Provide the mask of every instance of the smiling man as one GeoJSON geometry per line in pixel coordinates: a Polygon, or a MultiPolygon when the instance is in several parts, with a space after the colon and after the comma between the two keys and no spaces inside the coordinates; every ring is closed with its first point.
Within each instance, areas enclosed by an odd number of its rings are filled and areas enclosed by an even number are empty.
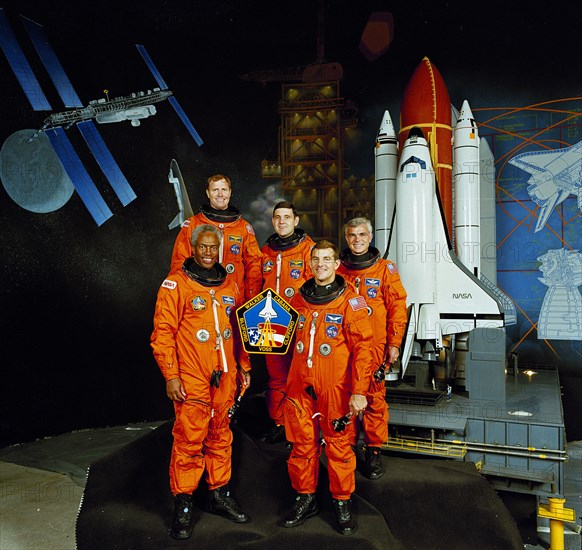
{"type": "MultiPolygon", "coordinates": [[[[383,364],[388,369],[399,358],[399,350],[407,323],[406,292],[401,282],[396,265],[391,261],[381,258],[378,249],[372,246],[373,230],[371,222],[365,218],[361,217],[352,219],[346,223],[344,230],[348,247],[341,252],[340,257],[341,264],[338,271],[355,288],[357,293],[365,297],[369,307],[370,319],[374,332],[373,350],[375,375],[367,392],[368,406],[362,418],[362,425],[365,448],[365,475],[371,479],[379,479],[383,474],[381,447],[388,441],[388,405],[385,399],[386,390],[383,364]]],[[[357,420],[351,427],[355,445],[359,436],[357,420]]]]}
{"type": "Polygon", "coordinates": [[[339,532],[345,536],[356,532],[356,520],[351,508],[351,496],[355,489],[356,458],[345,429],[338,429],[335,421],[347,414],[354,418],[367,407],[366,393],[370,383],[372,359],[370,348],[373,336],[365,299],[357,295],[336,272],[340,264],[337,247],[329,241],[323,240],[316,243],[311,253],[311,266],[314,276],[303,284],[290,302],[299,314],[295,338],[295,348],[289,372],[285,408],[285,425],[287,436],[293,447],[287,462],[292,486],[298,493],[290,511],[282,526],[290,528],[300,525],[308,518],[318,513],[318,507],[315,497],[319,474],[319,457],[322,449],[320,431],[325,441],[325,450],[328,462],[329,484],[339,532]]]}
{"type": "Polygon", "coordinates": [[[209,202],[201,206],[199,213],[185,220],[175,242],[171,262],[171,272],[175,272],[180,270],[185,259],[192,255],[191,236],[195,227],[204,224],[209,224],[218,228],[223,236],[219,252],[218,260],[224,267],[229,277],[234,278],[240,289],[244,290],[244,294],[246,301],[261,291],[262,278],[261,271],[261,252],[252,225],[243,219],[239,209],[229,204],[232,192],[230,179],[222,174],[216,174],[208,178],[206,192],[209,202]]]}
{"type": "Polygon", "coordinates": [[[159,288],[154,317],[154,329],[150,340],[154,356],[165,379],[167,397],[173,401],[175,412],[172,453],[170,463],[170,488],[174,496],[175,514],[170,534],[175,539],[186,539],[192,535],[192,492],[196,490],[204,473],[209,492],[206,510],[238,523],[246,523],[250,519],[238,506],[227,485],[231,477],[231,450],[233,435],[230,429],[229,409],[233,405],[237,382],[246,388],[250,383],[250,359],[234,341],[238,338],[237,323],[231,321],[235,308],[243,302],[242,293],[218,260],[221,238],[220,230],[207,224],[199,226],[191,233],[193,256],[186,259],[181,270],[167,277],[159,288]]]}
{"type": "MultiPolygon", "coordinates": [[[[303,230],[297,227],[300,219],[293,204],[285,200],[276,204],[273,210],[272,223],[275,233],[270,236],[262,249],[263,257],[262,265],[263,279],[263,289],[270,288],[289,301],[301,285],[311,277],[310,256],[314,242],[303,230]]],[[[267,443],[273,444],[285,441],[284,415],[282,406],[291,353],[286,355],[266,355],[265,360],[268,373],[268,385],[265,395],[268,413],[276,425],[264,436],[267,443]]]]}

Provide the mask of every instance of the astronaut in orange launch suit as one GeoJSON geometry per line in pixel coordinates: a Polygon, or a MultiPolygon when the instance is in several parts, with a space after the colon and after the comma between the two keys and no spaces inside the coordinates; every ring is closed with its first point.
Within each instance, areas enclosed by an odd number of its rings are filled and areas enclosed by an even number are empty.
{"type": "MultiPolygon", "coordinates": [[[[377,371],[381,364],[386,363],[387,368],[398,359],[400,347],[407,323],[406,292],[401,282],[396,265],[389,260],[381,258],[378,249],[370,245],[373,234],[371,222],[365,218],[353,218],[343,227],[348,247],[340,253],[341,264],[337,271],[355,288],[357,293],[364,296],[369,307],[370,317],[374,333],[373,350],[374,372],[378,373],[372,380],[367,396],[368,406],[362,417],[363,434],[365,446],[365,475],[371,479],[377,479],[384,474],[381,459],[381,446],[388,441],[388,406],[385,399],[386,389],[383,369],[377,371]]],[[[350,428],[357,427],[355,421],[350,428]]],[[[356,430],[354,436],[355,440],[358,435],[356,430]]]]}
{"type": "Polygon", "coordinates": [[[232,191],[230,179],[223,175],[217,174],[208,178],[206,193],[210,202],[201,206],[199,213],[185,220],[175,242],[172,255],[170,273],[180,271],[184,260],[192,255],[191,237],[193,229],[197,226],[203,224],[215,225],[221,232],[223,237],[219,253],[218,262],[225,268],[228,275],[235,280],[240,289],[244,289],[245,302],[260,292],[262,287],[261,260],[261,252],[252,225],[242,217],[240,211],[229,203],[232,191]]]}
{"type": "Polygon", "coordinates": [[[170,464],[170,487],[175,499],[175,515],[170,535],[181,540],[192,535],[191,493],[197,489],[201,478],[204,473],[210,493],[205,509],[237,523],[246,523],[250,519],[239,507],[227,487],[231,476],[231,449],[233,437],[230,427],[229,408],[233,406],[237,382],[246,388],[250,383],[250,359],[242,349],[234,320],[234,309],[244,301],[238,286],[217,261],[221,238],[220,230],[211,225],[200,225],[192,232],[193,256],[185,260],[181,271],[168,275],[159,289],[154,316],[154,328],[151,339],[154,356],[166,381],[166,391],[175,408],[174,438],[170,464]]]}
{"type": "MultiPolygon", "coordinates": [[[[300,286],[312,276],[310,264],[311,249],[314,245],[313,240],[301,229],[297,227],[300,219],[293,203],[282,201],[277,203],[273,209],[272,222],[275,232],[269,237],[261,250],[263,254],[262,266],[263,278],[263,289],[270,288],[289,302],[300,286]]],[[[285,395],[284,390],[286,384],[291,354],[282,355],[272,354],[264,356],[268,373],[268,385],[265,395],[268,412],[276,425],[265,436],[266,443],[277,443],[285,440],[284,418],[282,403],[285,395]]]]}
{"type": "Polygon", "coordinates": [[[339,532],[347,536],[356,531],[356,521],[351,509],[351,496],[355,489],[356,457],[345,429],[338,429],[336,420],[348,414],[353,417],[364,411],[367,405],[366,395],[370,384],[372,361],[371,348],[373,337],[365,299],[357,295],[342,278],[335,273],[339,265],[339,250],[331,242],[323,240],[316,243],[312,250],[311,265],[314,276],[301,286],[290,302],[299,314],[295,336],[293,359],[289,370],[285,408],[285,429],[293,447],[287,462],[292,486],[298,494],[291,510],[283,522],[283,527],[296,527],[319,511],[315,497],[319,473],[319,457],[322,447],[320,432],[323,436],[328,464],[329,484],[339,532]]]}

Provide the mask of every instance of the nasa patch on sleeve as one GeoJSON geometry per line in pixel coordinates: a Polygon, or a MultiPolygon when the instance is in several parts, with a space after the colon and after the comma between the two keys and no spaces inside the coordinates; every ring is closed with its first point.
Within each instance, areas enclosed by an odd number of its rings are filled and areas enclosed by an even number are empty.
{"type": "Polygon", "coordinates": [[[165,279],[162,284],[161,286],[168,289],[173,290],[177,287],[177,283],[174,281],[167,279],[165,279]]]}

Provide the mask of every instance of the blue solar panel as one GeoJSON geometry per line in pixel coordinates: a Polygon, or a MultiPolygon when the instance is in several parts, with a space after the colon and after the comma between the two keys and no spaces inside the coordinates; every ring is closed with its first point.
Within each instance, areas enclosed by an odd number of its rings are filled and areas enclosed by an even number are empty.
{"type": "MultiPolygon", "coordinates": [[[[203,141],[186,114],[174,96],[169,97],[169,101],[181,119],[188,131],[199,146],[203,145],[203,141]]],[[[168,86],[163,78],[143,45],[136,44],[137,49],[148,66],[159,86],[163,89],[168,89],[168,86]]]]}
{"type": "Polygon", "coordinates": [[[122,204],[125,206],[135,199],[136,195],[132,188],[111,154],[93,122],[91,121],[82,121],[76,124],[92,153],[122,204]]]}
{"type": "Polygon", "coordinates": [[[99,226],[112,216],[112,212],[107,205],[80,160],[67,137],[64,131],[61,127],[56,127],[45,130],[45,132],[49,139],[64,168],[82,200],[97,224],[99,226]]]}
{"type": "Polygon", "coordinates": [[[168,100],[175,110],[179,116],[186,127],[188,131],[199,146],[203,145],[203,141],[177,100],[174,96],[169,96],[168,100]]]}
{"type": "Polygon", "coordinates": [[[2,8],[0,8],[0,45],[13,71],[32,107],[36,111],[52,110],[52,108],[42,90],[38,81],[33,73],[32,69],[18,43],[2,8]]]}
{"type": "Polygon", "coordinates": [[[22,19],[37,52],[40,58],[51,78],[63,102],[66,107],[81,107],[83,106],[53,49],[49,43],[45,34],[42,26],[31,20],[25,17],[21,16],[22,19]]]}
{"type": "Polygon", "coordinates": [[[148,66],[159,86],[162,90],[168,89],[168,86],[150,57],[143,45],[136,45],[137,49],[148,66]]]}

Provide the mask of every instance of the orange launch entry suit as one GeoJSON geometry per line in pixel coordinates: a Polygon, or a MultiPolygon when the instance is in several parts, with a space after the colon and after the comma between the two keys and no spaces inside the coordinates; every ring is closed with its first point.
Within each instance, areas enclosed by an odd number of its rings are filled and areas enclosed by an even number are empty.
{"type": "Polygon", "coordinates": [[[349,413],[349,401],[352,394],[366,395],[370,384],[372,359],[371,348],[373,336],[365,301],[354,292],[339,275],[328,287],[316,287],[314,278],[307,281],[289,303],[300,313],[297,323],[294,352],[289,372],[285,408],[285,427],[288,440],[294,444],[288,460],[288,469],[292,486],[298,493],[315,493],[319,477],[320,429],[323,435],[328,463],[329,485],[333,499],[348,500],[355,489],[355,476],[356,458],[347,431],[335,432],[332,421],[349,413]],[[323,288],[327,294],[320,294],[323,288]]]}
{"type": "Polygon", "coordinates": [[[170,464],[170,487],[173,495],[195,491],[205,470],[209,490],[226,485],[231,478],[231,446],[233,437],[230,428],[229,408],[233,405],[237,382],[237,364],[247,372],[250,368],[250,360],[237,341],[236,322],[231,322],[235,310],[243,301],[236,284],[219,264],[215,264],[221,276],[210,281],[195,276],[186,268],[193,259],[189,259],[184,264],[185,270],[170,274],[163,282],[159,290],[154,315],[154,328],[151,339],[154,356],[166,381],[181,378],[186,394],[185,402],[174,401],[175,419],[173,430],[174,439],[170,464]],[[211,384],[214,371],[222,371],[218,388],[211,384]],[[222,347],[218,340],[217,327],[222,341],[222,347]]]}
{"type": "Polygon", "coordinates": [[[193,229],[197,226],[204,224],[209,224],[215,226],[221,231],[223,238],[219,256],[219,263],[224,266],[229,276],[233,277],[239,288],[244,290],[245,301],[260,293],[262,288],[261,252],[252,225],[241,217],[239,210],[232,206],[223,211],[213,209],[208,205],[203,205],[200,212],[194,216],[184,221],[176,239],[172,255],[170,272],[174,273],[181,270],[183,262],[192,255],[191,237],[193,229]]]}
{"type": "MultiPolygon", "coordinates": [[[[289,302],[300,286],[312,276],[309,262],[314,241],[301,229],[296,228],[292,236],[285,238],[281,238],[275,233],[268,238],[265,245],[261,250],[263,254],[262,266],[263,280],[263,289],[270,288],[289,302]]],[[[267,408],[270,416],[278,425],[284,424],[284,413],[282,405],[285,396],[284,392],[292,353],[284,355],[265,355],[265,361],[269,377],[267,390],[265,395],[267,408]]]]}
{"type": "MultiPolygon", "coordinates": [[[[407,326],[406,292],[401,282],[396,265],[392,262],[381,258],[377,248],[370,246],[367,253],[360,256],[352,255],[349,249],[344,249],[340,255],[341,264],[337,271],[354,287],[359,295],[364,296],[370,309],[370,321],[373,327],[374,337],[372,346],[373,358],[373,372],[387,359],[388,346],[400,347],[407,326]]],[[[376,381],[373,377],[367,394],[368,406],[362,417],[365,444],[370,447],[380,447],[388,441],[388,422],[389,418],[388,405],[385,399],[386,389],[384,380],[376,381]]],[[[357,432],[353,435],[357,439],[357,432]]]]}

